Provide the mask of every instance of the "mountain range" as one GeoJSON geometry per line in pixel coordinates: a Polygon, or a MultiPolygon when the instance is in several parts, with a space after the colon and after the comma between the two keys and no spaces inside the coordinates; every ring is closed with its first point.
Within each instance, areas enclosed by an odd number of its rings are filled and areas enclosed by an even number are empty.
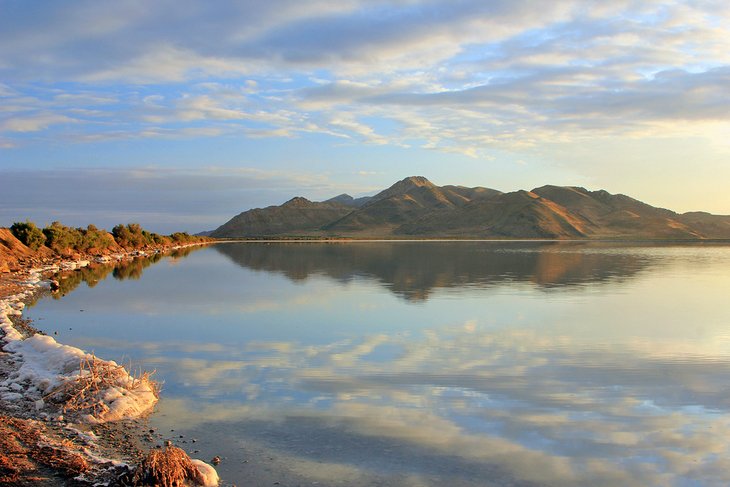
{"type": "Polygon", "coordinates": [[[652,206],[625,195],[609,193],[605,190],[591,191],[581,187],[547,185],[528,191],[503,192],[485,187],[437,186],[421,175],[403,179],[373,196],[358,198],[343,194],[321,202],[314,202],[302,197],[295,197],[281,205],[244,211],[213,231],[210,236],[221,238],[299,237],[360,238],[504,238],[571,239],[730,239],[730,217],[700,212],[679,213],[652,206]]]}

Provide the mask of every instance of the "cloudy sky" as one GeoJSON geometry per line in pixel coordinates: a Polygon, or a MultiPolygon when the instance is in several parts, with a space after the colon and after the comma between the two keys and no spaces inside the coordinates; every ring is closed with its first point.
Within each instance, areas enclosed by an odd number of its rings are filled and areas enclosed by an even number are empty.
{"type": "Polygon", "coordinates": [[[244,209],[281,203],[295,195],[321,200],[340,193],[369,194],[409,175],[424,175],[437,184],[479,185],[507,191],[550,184],[576,185],[628,194],[651,204],[680,211],[703,210],[730,215],[730,4],[719,0],[633,1],[408,0],[144,1],[107,1],[45,2],[29,0],[0,0],[0,226],[30,217],[41,225],[57,219],[74,226],[92,222],[105,227],[132,220],[157,231],[212,229],[244,209]]]}

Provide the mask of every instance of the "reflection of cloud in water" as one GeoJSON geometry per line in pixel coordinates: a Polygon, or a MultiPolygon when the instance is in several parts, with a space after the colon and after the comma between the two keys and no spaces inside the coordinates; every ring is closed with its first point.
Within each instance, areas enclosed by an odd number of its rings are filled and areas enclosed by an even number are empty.
{"type": "MultiPolygon", "coordinates": [[[[243,272],[213,248],[199,253],[184,266],[154,268],[125,296],[123,285],[84,304],[84,318],[106,323],[121,309],[140,311],[107,323],[107,329],[76,344],[111,358],[116,350],[126,350],[165,380],[160,416],[151,419],[199,429],[217,442],[242,438],[286,456],[277,467],[297,474],[291,484],[319,481],[328,485],[485,485],[488,479],[500,485],[726,485],[730,479],[728,453],[730,395],[726,386],[730,370],[726,309],[728,254],[707,249],[617,247],[599,244],[419,244],[418,253],[408,244],[292,245],[249,245],[243,266],[266,273],[243,272]],[[385,289],[411,300],[440,295],[411,307],[378,291],[385,289]],[[431,328],[433,323],[461,323],[461,327],[431,328]],[[356,312],[376,303],[378,312],[356,312]],[[145,319],[164,310],[161,319],[145,319]],[[125,343],[132,336],[145,343],[125,343]]],[[[74,312],[83,306],[67,305],[74,312]]]]}
{"type": "MultiPolygon", "coordinates": [[[[728,357],[712,358],[698,348],[681,355],[670,355],[671,343],[659,344],[639,341],[620,347],[590,345],[564,336],[551,337],[527,331],[488,332],[472,322],[460,327],[430,331],[420,336],[378,334],[360,341],[343,341],[320,346],[291,343],[256,343],[242,350],[218,351],[213,358],[183,359],[169,357],[162,343],[156,360],[162,372],[185,384],[184,390],[164,398],[164,409],[189,425],[222,422],[233,428],[251,422],[281,423],[292,417],[328,426],[343,435],[356,435],[364,445],[385,440],[425,451],[447,464],[456,456],[476,472],[485,465],[496,465],[522,480],[559,485],[682,485],[696,480],[705,485],[729,482],[730,397],[725,382],[730,373],[728,357]],[[388,360],[371,359],[382,346],[399,350],[388,360]],[[217,402],[200,409],[195,396],[215,397],[217,402]]],[[[307,456],[305,452],[295,450],[291,455],[307,456]]]]}

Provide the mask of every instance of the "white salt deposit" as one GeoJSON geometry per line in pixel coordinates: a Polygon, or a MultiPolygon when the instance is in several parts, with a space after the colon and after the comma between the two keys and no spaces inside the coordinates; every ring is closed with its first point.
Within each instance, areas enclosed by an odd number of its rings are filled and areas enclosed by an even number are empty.
{"type": "MultiPolygon", "coordinates": [[[[2,398],[7,401],[17,401],[25,397],[35,402],[36,408],[40,409],[45,406],[44,397],[55,389],[86,374],[90,374],[88,370],[81,370],[81,363],[95,358],[78,348],[58,343],[51,337],[37,334],[24,339],[22,335],[13,325],[10,316],[19,316],[24,306],[22,299],[28,297],[30,290],[0,300],[0,329],[4,334],[2,341],[2,350],[11,354],[11,359],[16,363],[17,369],[11,372],[8,378],[0,383],[2,398]]],[[[150,409],[156,403],[157,398],[151,384],[147,381],[136,380],[124,372],[112,383],[106,385],[97,396],[101,402],[96,415],[85,415],[81,419],[87,422],[105,422],[138,417],[150,409]]],[[[33,273],[25,285],[40,286],[41,282],[38,273],[33,273]]],[[[98,361],[103,365],[118,367],[114,361],[98,361]]]]}
{"type": "Polygon", "coordinates": [[[203,487],[214,487],[218,485],[219,481],[219,477],[214,467],[200,460],[196,459],[191,459],[191,461],[198,471],[201,477],[199,485],[203,487]]]}
{"type": "MultiPolygon", "coordinates": [[[[49,289],[51,285],[41,277],[42,272],[59,270],[60,266],[49,266],[31,271],[25,282],[19,283],[26,286],[28,290],[0,300],[0,329],[3,335],[0,339],[0,349],[9,353],[16,366],[5,381],[0,382],[0,398],[6,401],[18,401],[30,399],[37,412],[47,407],[44,398],[58,387],[90,373],[80,365],[85,361],[93,361],[115,368],[119,367],[114,361],[102,361],[78,348],[58,343],[51,337],[37,334],[26,338],[13,326],[10,316],[21,316],[26,304],[22,301],[38,289],[49,289]]],[[[152,384],[146,380],[137,380],[124,371],[113,384],[107,384],[98,396],[102,406],[95,415],[86,414],[79,419],[89,423],[99,423],[139,417],[153,407],[158,400],[152,384]]],[[[214,467],[197,459],[190,459],[200,473],[200,486],[213,487],[218,485],[219,478],[214,467]]],[[[95,456],[90,450],[84,448],[86,455],[93,461],[104,464],[110,460],[95,456]]],[[[66,268],[77,268],[89,265],[89,261],[79,261],[66,268]]],[[[122,260],[124,254],[113,254],[109,259],[122,260]]],[[[87,439],[90,445],[95,439],[92,434],[87,439]]],[[[112,461],[116,465],[125,465],[119,461],[112,461]]],[[[39,415],[46,416],[46,412],[39,415]]]]}

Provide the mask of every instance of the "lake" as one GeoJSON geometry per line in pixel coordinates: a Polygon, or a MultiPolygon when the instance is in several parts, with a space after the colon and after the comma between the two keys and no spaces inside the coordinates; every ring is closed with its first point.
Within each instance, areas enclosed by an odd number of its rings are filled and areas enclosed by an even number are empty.
{"type": "Polygon", "coordinates": [[[563,242],[322,242],[316,243],[223,243],[153,263],[140,261],[122,268],[78,271],[63,282],[67,291],[61,299],[44,298],[27,312],[41,330],[58,333],[58,340],[112,359],[155,370],[155,378],[164,381],[162,397],[149,423],[198,458],[223,457],[218,469],[224,485],[415,486],[698,486],[730,485],[730,246],[721,244],[672,245],[563,242]]]}

